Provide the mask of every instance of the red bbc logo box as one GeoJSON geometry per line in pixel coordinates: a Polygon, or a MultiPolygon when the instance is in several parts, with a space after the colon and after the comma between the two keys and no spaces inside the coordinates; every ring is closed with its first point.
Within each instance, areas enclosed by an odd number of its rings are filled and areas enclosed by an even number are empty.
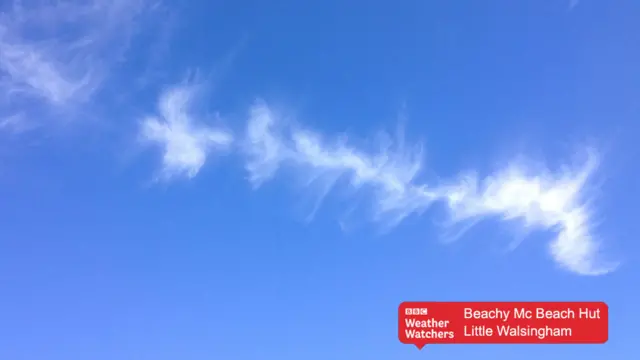
{"type": "Polygon", "coordinates": [[[427,344],[600,344],[608,341],[608,306],[603,302],[403,302],[398,309],[398,336],[401,343],[414,345],[420,349],[427,344]]]}

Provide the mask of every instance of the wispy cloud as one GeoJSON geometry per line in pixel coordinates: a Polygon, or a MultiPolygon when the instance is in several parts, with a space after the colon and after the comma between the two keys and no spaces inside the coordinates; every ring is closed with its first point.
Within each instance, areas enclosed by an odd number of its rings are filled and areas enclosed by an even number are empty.
{"type": "Polygon", "coordinates": [[[587,275],[596,275],[608,272],[614,269],[617,264],[601,262],[599,244],[594,235],[594,210],[591,206],[596,189],[590,180],[598,166],[599,156],[593,149],[587,149],[583,160],[576,164],[565,166],[558,171],[533,166],[525,161],[516,162],[480,180],[476,174],[470,174],[451,186],[444,187],[440,192],[450,212],[452,223],[465,223],[474,224],[478,221],[486,218],[493,217],[506,221],[517,220],[527,230],[551,230],[558,233],[549,245],[550,252],[556,262],[568,270],[587,275]]]}
{"type": "Polygon", "coordinates": [[[569,10],[571,10],[578,6],[580,2],[580,0],[569,0],[569,10]]]}
{"type": "Polygon", "coordinates": [[[256,187],[273,177],[281,166],[287,166],[300,170],[307,182],[322,182],[322,188],[329,190],[339,180],[346,179],[354,189],[369,188],[374,196],[375,210],[374,216],[389,225],[394,225],[410,214],[421,211],[436,199],[436,194],[426,186],[412,186],[422,167],[421,158],[422,152],[420,147],[406,148],[400,143],[382,140],[378,152],[366,153],[348,145],[346,136],[329,144],[319,134],[294,126],[286,127],[264,102],[260,101],[252,107],[244,149],[248,157],[247,169],[250,181],[256,187]]]}
{"type": "Polygon", "coordinates": [[[472,172],[468,172],[456,179],[432,184],[421,182],[419,178],[423,166],[421,146],[407,147],[401,139],[383,138],[378,149],[372,152],[361,151],[349,144],[346,136],[330,143],[317,133],[283,121],[265,102],[259,101],[251,109],[243,149],[248,158],[246,167],[251,182],[256,187],[276,176],[281,168],[287,168],[299,176],[303,176],[311,182],[319,180],[323,182],[324,195],[332,189],[339,180],[344,180],[355,190],[367,189],[371,192],[374,220],[390,225],[396,225],[408,216],[421,213],[435,203],[443,204],[450,215],[450,225],[462,225],[464,230],[468,230],[479,221],[492,218],[507,221],[517,220],[528,230],[553,230],[557,234],[550,244],[550,252],[555,261],[566,269],[581,274],[595,275],[612,271],[616,264],[601,263],[598,243],[594,237],[589,181],[598,164],[598,156],[594,150],[587,151],[584,161],[574,166],[567,166],[558,171],[533,166],[524,161],[516,162],[483,178],[472,172]]]}
{"type": "Polygon", "coordinates": [[[27,119],[22,113],[17,113],[10,115],[3,117],[5,118],[0,118],[0,131],[7,131],[10,133],[16,134],[25,132],[33,129],[38,126],[27,119]]]}
{"type": "Polygon", "coordinates": [[[65,107],[86,103],[98,92],[112,66],[122,59],[135,28],[136,19],[149,6],[145,0],[95,0],[79,1],[16,0],[0,8],[0,76],[0,93],[5,99],[0,105],[9,108],[13,100],[27,98],[48,106],[65,107]]]}
{"type": "MultiPolygon", "coordinates": [[[[519,222],[526,230],[549,230],[556,233],[549,246],[551,257],[563,267],[579,274],[603,274],[616,266],[602,262],[598,239],[594,233],[593,185],[591,179],[599,163],[597,151],[588,150],[582,161],[556,170],[532,165],[525,161],[514,162],[484,177],[470,170],[453,179],[426,183],[421,177],[424,168],[422,147],[406,145],[402,137],[380,136],[374,148],[363,150],[345,136],[332,139],[286,120],[263,101],[258,101],[251,108],[245,137],[239,147],[247,158],[246,166],[251,184],[256,188],[279,175],[294,174],[320,190],[317,207],[331,190],[344,183],[351,190],[368,194],[372,219],[388,227],[396,226],[409,216],[422,214],[434,204],[441,204],[449,215],[451,229],[459,230],[453,238],[461,236],[479,222],[488,219],[519,222]]],[[[143,13],[155,5],[147,0],[15,0],[0,7],[0,131],[20,132],[39,125],[30,115],[31,108],[41,106],[66,109],[84,105],[94,100],[117,65],[123,60],[143,13]]],[[[163,164],[158,179],[191,178],[197,175],[212,153],[230,150],[235,138],[224,128],[211,125],[207,115],[194,109],[200,88],[194,84],[184,83],[165,90],[158,101],[157,114],[141,119],[139,133],[140,141],[160,148],[163,164]]],[[[579,3],[572,0],[571,9],[579,3]]],[[[39,116],[47,112],[35,111],[39,116]]]]}
{"type": "Polygon", "coordinates": [[[200,170],[206,161],[208,155],[215,150],[227,150],[233,141],[233,137],[231,133],[221,128],[216,128],[202,123],[203,117],[196,114],[193,108],[194,101],[198,95],[198,87],[194,85],[183,84],[166,90],[160,97],[158,104],[158,114],[154,116],[148,116],[141,122],[140,136],[142,141],[160,146],[163,154],[162,163],[161,179],[168,180],[177,176],[194,177],[200,170]]]}

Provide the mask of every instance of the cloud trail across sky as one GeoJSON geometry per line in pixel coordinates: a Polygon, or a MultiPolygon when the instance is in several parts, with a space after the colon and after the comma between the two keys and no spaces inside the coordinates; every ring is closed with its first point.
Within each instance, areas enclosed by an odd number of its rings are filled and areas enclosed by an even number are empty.
{"type": "MultiPolygon", "coordinates": [[[[182,83],[165,89],[160,95],[153,113],[138,120],[138,138],[143,145],[155,147],[161,154],[161,165],[156,180],[192,179],[197,175],[211,155],[237,152],[247,172],[249,185],[256,189],[266,182],[293,176],[302,179],[309,185],[319,185],[318,206],[332,190],[344,184],[355,193],[363,193],[369,201],[372,220],[389,228],[397,226],[409,216],[421,216],[434,205],[442,206],[448,215],[448,226],[461,236],[479,222],[488,219],[517,223],[527,230],[551,231],[555,233],[549,244],[549,252],[556,263],[567,270],[584,275],[599,275],[614,270],[617,264],[603,261],[599,239],[595,233],[593,200],[595,189],[592,179],[600,160],[597,150],[587,149],[581,160],[556,169],[535,166],[525,161],[515,161],[492,173],[482,176],[476,171],[461,169],[460,174],[450,179],[426,182],[421,178],[427,167],[424,163],[422,145],[405,143],[401,137],[381,136],[376,149],[362,149],[349,142],[348,136],[331,137],[290,121],[272,109],[266,101],[258,100],[249,109],[245,128],[235,133],[220,125],[220,120],[196,110],[202,102],[201,85],[182,83]]],[[[65,120],[64,110],[91,103],[113,75],[113,69],[123,61],[143,14],[153,7],[153,3],[142,0],[103,0],[71,1],[16,0],[0,8],[0,131],[20,132],[35,128],[43,121],[39,115],[48,114],[47,109],[57,109],[56,116],[65,120]],[[32,108],[45,109],[32,113],[32,108]]]]}
{"type": "Polygon", "coordinates": [[[288,127],[279,121],[266,103],[260,101],[254,105],[250,112],[245,148],[248,158],[246,168],[254,185],[258,185],[275,177],[281,166],[293,169],[295,173],[313,178],[323,178],[328,190],[340,179],[345,179],[354,190],[367,188],[371,191],[374,220],[383,221],[392,226],[399,224],[407,216],[421,213],[436,202],[444,204],[450,216],[451,225],[466,224],[466,229],[481,220],[495,218],[506,221],[517,220],[528,230],[554,230],[557,234],[549,246],[552,257],[561,266],[578,274],[599,275],[613,270],[617,265],[601,262],[598,243],[593,234],[593,210],[590,206],[590,181],[600,161],[596,150],[588,149],[582,162],[553,171],[549,169],[537,169],[523,161],[511,163],[505,168],[483,178],[472,172],[467,172],[457,179],[439,184],[428,184],[417,181],[423,167],[421,147],[406,148],[401,139],[396,143],[384,141],[377,152],[369,153],[361,151],[349,145],[346,136],[332,143],[325,141],[319,133],[294,126],[288,127]]]}
{"type": "MultiPolygon", "coordinates": [[[[233,147],[243,155],[249,183],[255,188],[279,177],[296,177],[308,184],[320,184],[319,202],[339,184],[346,182],[352,190],[368,194],[374,221],[390,228],[398,225],[408,216],[422,214],[434,204],[443,205],[449,215],[449,227],[461,229],[456,236],[461,236],[481,220],[494,219],[510,222],[515,221],[527,230],[550,230],[556,234],[549,244],[549,252],[556,263],[567,270],[584,275],[599,275],[614,270],[617,264],[602,261],[598,240],[594,234],[591,179],[599,164],[599,155],[594,149],[586,149],[582,161],[562,167],[556,171],[531,164],[525,161],[515,161],[495,172],[483,177],[472,171],[464,171],[456,178],[431,184],[420,181],[421,172],[425,169],[421,146],[409,146],[400,138],[382,137],[377,151],[363,151],[351,145],[345,135],[332,142],[319,133],[287,120],[270,108],[267,102],[258,99],[249,110],[249,116],[243,136],[237,139],[233,147]]],[[[229,131],[198,123],[197,115],[189,112],[189,103],[194,94],[191,89],[178,87],[165,92],[161,97],[159,107],[163,122],[152,116],[144,121],[141,136],[162,145],[163,161],[163,174],[170,178],[178,174],[193,179],[205,163],[207,156],[216,150],[229,150],[235,137],[229,131]]]]}

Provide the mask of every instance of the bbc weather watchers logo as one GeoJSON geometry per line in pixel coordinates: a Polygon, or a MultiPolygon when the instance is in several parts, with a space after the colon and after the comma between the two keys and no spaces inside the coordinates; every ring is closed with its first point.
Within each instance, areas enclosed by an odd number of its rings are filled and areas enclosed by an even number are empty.
{"type": "Polygon", "coordinates": [[[406,308],[405,311],[405,315],[428,315],[428,308],[406,308]]]}

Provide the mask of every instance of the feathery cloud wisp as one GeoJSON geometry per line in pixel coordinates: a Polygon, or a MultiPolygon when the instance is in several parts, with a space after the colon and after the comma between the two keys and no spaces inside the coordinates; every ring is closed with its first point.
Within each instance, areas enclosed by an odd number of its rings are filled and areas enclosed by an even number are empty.
{"type": "Polygon", "coordinates": [[[210,152],[214,150],[226,150],[234,139],[228,131],[200,124],[192,109],[194,98],[197,94],[197,87],[184,85],[169,89],[161,95],[158,106],[159,116],[148,116],[142,122],[140,133],[141,139],[146,142],[154,143],[162,147],[163,157],[162,177],[166,179],[178,176],[194,177],[200,170],[204,164],[210,152]]]}
{"type": "Polygon", "coordinates": [[[436,202],[443,204],[450,215],[451,225],[466,223],[466,230],[482,219],[518,220],[527,229],[556,231],[557,235],[550,243],[550,252],[554,260],[564,268],[580,274],[601,274],[613,270],[614,265],[600,263],[600,252],[592,232],[592,210],[589,205],[588,183],[598,164],[597,153],[589,151],[586,161],[578,166],[555,172],[548,169],[535,170],[524,162],[515,163],[482,179],[472,173],[457,180],[439,184],[425,184],[418,181],[422,165],[421,147],[406,149],[403,143],[386,142],[374,154],[360,151],[347,144],[346,138],[329,145],[319,134],[282,123],[265,102],[258,102],[251,109],[244,149],[248,159],[246,167],[250,180],[255,187],[275,177],[280,167],[287,167],[302,175],[324,180],[328,192],[339,179],[346,179],[355,190],[369,188],[373,195],[372,207],[375,220],[385,222],[389,225],[396,225],[409,215],[419,214],[436,202]]]}
{"type": "Polygon", "coordinates": [[[146,0],[105,0],[73,1],[15,0],[0,10],[0,50],[0,94],[4,95],[4,105],[8,107],[16,97],[39,101],[44,105],[63,107],[83,103],[91,99],[100,88],[111,67],[122,59],[135,28],[135,21],[147,6],[146,0]]]}
{"type": "Polygon", "coordinates": [[[436,199],[436,194],[426,186],[411,186],[421,169],[421,148],[406,149],[389,142],[383,145],[377,153],[369,154],[360,151],[348,145],[345,138],[327,146],[319,134],[299,128],[284,128],[276,121],[276,117],[266,103],[259,102],[251,108],[251,118],[248,124],[247,137],[244,148],[248,156],[247,168],[253,185],[257,186],[273,177],[281,165],[301,169],[309,181],[319,180],[325,183],[324,188],[329,190],[339,179],[346,179],[354,189],[369,188],[374,196],[374,216],[391,227],[410,214],[422,211],[436,199]]]}
{"type": "Polygon", "coordinates": [[[569,0],[569,10],[571,10],[578,6],[580,1],[581,0],[569,0]]]}
{"type": "Polygon", "coordinates": [[[550,244],[550,253],[557,263],[568,270],[583,274],[595,275],[612,271],[615,265],[600,262],[598,245],[593,234],[593,211],[590,207],[589,181],[598,165],[598,154],[590,148],[586,153],[585,160],[578,164],[555,172],[548,169],[534,170],[524,162],[515,163],[481,180],[474,174],[468,176],[453,186],[445,187],[440,193],[445,201],[453,223],[469,222],[473,223],[484,218],[493,217],[506,221],[517,220],[527,229],[536,230],[551,230],[558,233],[550,244]]]}

